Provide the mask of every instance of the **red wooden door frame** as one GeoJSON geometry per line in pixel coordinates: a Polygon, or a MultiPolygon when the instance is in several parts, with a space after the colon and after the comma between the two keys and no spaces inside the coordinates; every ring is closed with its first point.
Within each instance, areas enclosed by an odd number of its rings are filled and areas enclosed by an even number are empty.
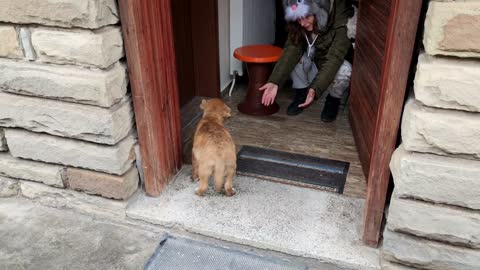
{"type": "MultiPolygon", "coordinates": [[[[181,138],[178,87],[176,80],[176,67],[173,43],[172,13],[170,0],[119,0],[119,4],[132,92],[142,157],[146,191],[149,195],[158,196],[177,171],[181,164],[181,138]]],[[[378,117],[375,130],[374,143],[369,169],[367,199],[365,209],[363,240],[367,245],[376,246],[379,240],[390,172],[388,168],[388,163],[393,152],[398,131],[410,64],[421,7],[421,0],[392,0],[389,28],[387,35],[386,56],[383,67],[382,90],[378,115],[390,115],[392,118],[378,117]]]]}
{"type": "Polygon", "coordinates": [[[128,65],[128,69],[142,159],[146,193],[151,196],[158,196],[171,180],[181,165],[182,159],[179,100],[173,40],[171,0],[118,0],[128,65]]]}
{"type": "Polygon", "coordinates": [[[367,196],[364,211],[364,221],[363,240],[367,245],[377,247],[380,240],[384,212],[388,186],[390,178],[389,162],[395,149],[408,79],[422,5],[422,0],[392,0],[391,3],[388,27],[386,38],[382,77],[380,85],[380,94],[379,103],[370,158],[368,168],[367,185],[367,196]]]}

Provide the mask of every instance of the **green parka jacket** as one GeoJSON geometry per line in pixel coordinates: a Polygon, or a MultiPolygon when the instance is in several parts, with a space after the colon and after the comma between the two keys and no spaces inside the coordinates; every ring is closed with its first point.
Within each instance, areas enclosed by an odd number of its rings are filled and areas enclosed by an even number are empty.
{"type": "MultiPolygon", "coordinates": [[[[309,87],[316,91],[317,96],[321,95],[333,81],[337,72],[342,64],[351,46],[351,43],[347,36],[347,31],[346,24],[348,20],[353,14],[353,9],[350,0],[336,0],[331,6],[328,24],[325,31],[321,32],[314,44],[315,48],[314,61],[319,71],[309,87]]],[[[300,60],[307,47],[301,45],[295,46],[291,40],[287,40],[280,58],[276,64],[268,82],[276,84],[280,87],[287,81],[294,68],[300,60]]]]}

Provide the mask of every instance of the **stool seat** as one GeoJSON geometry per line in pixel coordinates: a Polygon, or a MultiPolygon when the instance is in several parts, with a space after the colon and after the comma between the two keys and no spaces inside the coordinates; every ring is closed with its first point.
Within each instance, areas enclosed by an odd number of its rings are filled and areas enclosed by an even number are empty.
{"type": "Polygon", "coordinates": [[[271,73],[273,64],[275,62],[279,59],[282,53],[282,48],[270,45],[249,45],[238,48],[234,51],[234,57],[243,62],[246,63],[247,70],[249,78],[247,94],[243,102],[238,105],[238,110],[244,114],[260,116],[270,115],[276,113],[279,109],[279,105],[275,102],[269,106],[265,106],[261,103],[263,92],[258,89],[266,83],[271,73]]]}
{"type": "Polygon", "coordinates": [[[241,61],[248,63],[269,63],[276,62],[280,57],[282,52],[282,48],[270,45],[249,45],[238,48],[234,51],[234,57],[241,61]]]}

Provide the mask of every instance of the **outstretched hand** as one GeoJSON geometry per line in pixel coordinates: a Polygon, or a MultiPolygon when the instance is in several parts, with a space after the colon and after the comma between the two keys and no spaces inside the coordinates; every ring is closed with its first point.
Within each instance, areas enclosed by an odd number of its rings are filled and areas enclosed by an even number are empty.
{"type": "Polygon", "coordinates": [[[273,83],[268,83],[259,88],[260,91],[264,91],[262,98],[262,104],[266,106],[269,106],[274,103],[278,90],[278,85],[273,83]]]}
{"type": "Polygon", "coordinates": [[[309,106],[313,101],[315,97],[315,90],[311,88],[310,88],[308,93],[307,96],[307,97],[304,103],[301,104],[297,107],[301,107],[301,108],[309,106]]]}

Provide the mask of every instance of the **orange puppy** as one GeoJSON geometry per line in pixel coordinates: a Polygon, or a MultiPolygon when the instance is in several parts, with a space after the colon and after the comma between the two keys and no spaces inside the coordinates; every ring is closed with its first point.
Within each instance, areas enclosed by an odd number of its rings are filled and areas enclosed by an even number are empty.
{"type": "Polygon", "coordinates": [[[221,191],[224,186],[226,196],[232,196],[236,193],[233,188],[233,180],[236,170],[236,154],[235,145],[231,136],[224,126],[224,119],[231,116],[231,109],[220,99],[214,99],[210,100],[203,100],[200,106],[203,111],[203,116],[197,126],[194,138],[192,153],[192,161],[193,165],[192,180],[200,180],[199,185],[195,192],[197,195],[202,196],[207,192],[209,179],[212,174],[214,176],[216,193],[221,191]]]}

